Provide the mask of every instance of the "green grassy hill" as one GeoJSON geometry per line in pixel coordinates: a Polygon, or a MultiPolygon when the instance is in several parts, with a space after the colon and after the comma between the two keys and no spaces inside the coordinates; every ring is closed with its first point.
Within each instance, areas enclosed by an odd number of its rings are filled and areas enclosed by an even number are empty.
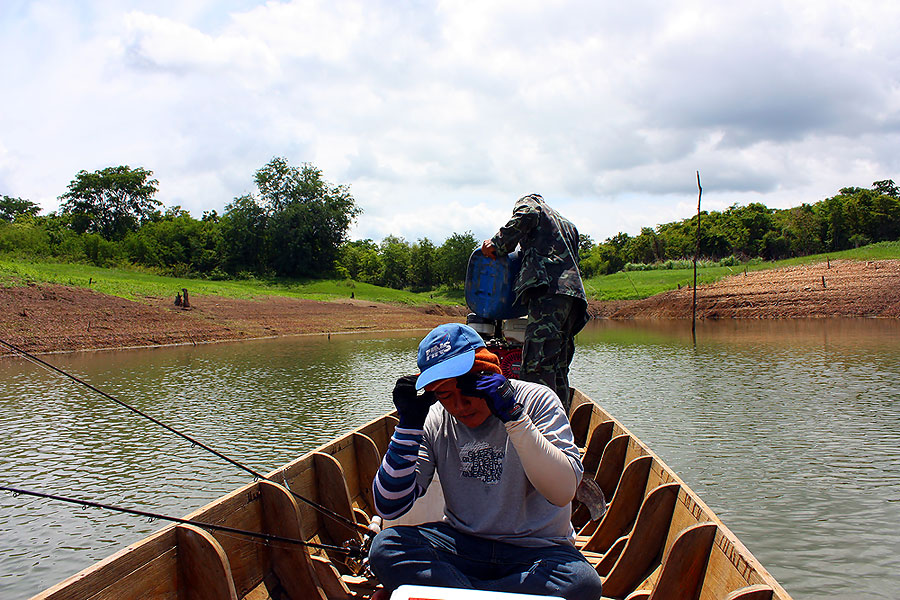
{"type": "Polygon", "coordinates": [[[144,298],[173,296],[183,288],[187,288],[191,295],[214,295],[237,298],[250,298],[270,295],[322,300],[354,297],[361,300],[419,305],[432,303],[459,304],[464,301],[462,290],[437,290],[432,292],[416,293],[339,279],[309,280],[262,279],[218,281],[161,276],[139,268],[101,268],[90,265],[6,257],[0,257],[0,286],[25,285],[29,283],[49,283],[89,288],[101,293],[139,301],[144,298]]]}

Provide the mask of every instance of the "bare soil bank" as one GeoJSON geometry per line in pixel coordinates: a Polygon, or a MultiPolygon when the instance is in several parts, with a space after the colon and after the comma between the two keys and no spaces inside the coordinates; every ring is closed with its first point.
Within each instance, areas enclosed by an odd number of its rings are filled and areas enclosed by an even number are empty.
{"type": "MultiPolygon", "coordinates": [[[[749,318],[900,317],[900,260],[862,261],[843,260],[771,270],[740,272],[709,286],[697,286],[697,319],[749,318]]],[[[693,288],[683,288],[638,301],[591,303],[590,309],[595,317],[617,319],[690,319],[692,315],[693,288]]]]}
{"type": "Polygon", "coordinates": [[[413,329],[429,329],[444,322],[464,320],[466,312],[463,308],[437,305],[418,307],[384,304],[351,299],[327,302],[280,297],[267,297],[256,300],[244,300],[211,296],[190,296],[191,309],[184,309],[173,304],[174,298],[147,298],[142,303],[96,293],[88,289],[54,285],[33,285],[24,287],[0,288],[0,338],[29,352],[49,352],[198,343],[300,334],[337,333],[413,329]]]}
{"type": "MultiPolygon", "coordinates": [[[[65,351],[210,342],[282,335],[418,329],[427,329],[447,321],[463,321],[468,311],[463,307],[430,306],[410,307],[348,299],[328,302],[272,297],[256,300],[241,300],[209,296],[191,297],[191,309],[175,307],[172,298],[148,298],[142,303],[99,294],[86,289],[51,285],[33,285],[0,289],[0,338],[31,352],[65,351]]],[[[864,262],[844,261],[737,274],[716,284],[697,288],[698,319],[734,318],[885,317],[900,318],[900,260],[864,262]]],[[[692,290],[685,288],[638,301],[591,302],[590,311],[597,318],[628,319],[691,318],[692,290]]]]}

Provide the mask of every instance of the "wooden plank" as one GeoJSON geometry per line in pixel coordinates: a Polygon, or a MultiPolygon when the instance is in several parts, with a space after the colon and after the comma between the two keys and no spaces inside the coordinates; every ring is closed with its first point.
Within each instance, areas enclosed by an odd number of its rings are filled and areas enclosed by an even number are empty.
{"type": "Polygon", "coordinates": [[[570,425],[574,438],[576,446],[580,447],[584,446],[588,438],[590,424],[593,411],[595,404],[587,402],[576,406],[572,407],[570,413],[570,425]]]}
{"type": "MultiPolygon", "coordinates": [[[[612,438],[606,446],[595,476],[595,480],[603,492],[605,497],[610,504],[615,495],[625,467],[625,458],[631,435],[624,434],[612,438]]],[[[580,528],[577,534],[590,536],[594,534],[600,522],[587,520],[585,508],[581,507],[573,515],[573,524],[580,528]]]]}
{"type": "Polygon", "coordinates": [[[613,544],[605,554],[599,554],[600,559],[595,566],[597,573],[604,577],[608,575],[619,558],[628,541],[628,536],[623,536],[617,540],[613,544]]]}
{"type": "Polygon", "coordinates": [[[583,549],[595,552],[606,552],[615,541],[629,531],[639,511],[646,488],[646,484],[652,460],[648,455],[637,458],[627,465],[615,494],[609,504],[607,511],[589,540],[585,545],[583,549]]]}
{"type": "MultiPolygon", "coordinates": [[[[155,574],[156,589],[161,597],[165,597],[165,590],[176,591],[175,565],[177,544],[173,525],[168,527],[134,544],[130,545],[97,563],[34,596],[32,600],[81,600],[94,597],[98,599],[116,597],[112,595],[103,595],[105,591],[135,574],[139,581],[142,570],[152,570],[155,574]]],[[[117,587],[110,593],[115,595],[117,587]]]]}
{"type": "MultiPolygon", "coordinates": [[[[244,530],[258,532],[263,530],[259,483],[251,483],[240,488],[220,500],[189,515],[192,520],[244,530]]],[[[268,567],[265,561],[263,544],[259,541],[243,536],[213,532],[211,534],[221,546],[228,558],[231,574],[238,597],[242,597],[258,586],[266,574],[268,567]]]]}
{"type": "Polygon", "coordinates": [[[663,560],[659,579],[649,598],[653,600],[696,600],[699,595],[711,548],[715,539],[717,528],[716,523],[706,522],[692,526],[681,532],[670,550],[663,560]]]}
{"type": "Polygon", "coordinates": [[[736,590],[728,595],[724,600],[771,600],[773,597],[774,591],[769,585],[753,585],[736,590]]]}
{"type": "Polygon", "coordinates": [[[352,502],[352,500],[360,495],[360,486],[358,468],[358,462],[356,454],[356,446],[355,439],[352,434],[347,440],[347,444],[342,446],[336,453],[328,453],[335,458],[339,463],[342,469],[346,488],[352,502]]]}
{"type": "Polygon", "coordinates": [[[586,447],[582,459],[585,474],[592,476],[596,475],[604,449],[608,443],[612,438],[614,426],[614,422],[610,421],[606,421],[597,425],[590,433],[586,447]]]}
{"type": "MultiPolygon", "coordinates": [[[[322,600],[327,600],[324,592],[314,572],[311,560],[306,548],[298,545],[272,544],[267,546],[268,552],[267,562],[290,598],[308,598],[322,600]]],[[[293,497],[281,487],[266,481],[260,481],[259,486],[261,494],[264,532],[296,539],[302,539],[302,530],[299,507],[293,497]]]]}
{"type": "MultiPolygon", "coordinates": [[[[315,453],[315,465],[317,477],[319,502],[326,508],[351,521],[355,522],[353,508],[347,489],[343,471],[339,462],[329,455],[322,453],[315,453]]],[[[354,540],[361,541],[361,537],[356,529],[327,516],[320,516],[324,530],[333,543],[341,544],[348,540],[354,540]]]]}
{"type": "Polygon", "coordinates": [[[335,567],[328,559],[321,557],[312,557],[312,564],[317,577],[321,583],[324,592],[329,600],[346,600],[350,598],[351,594],[349,589],[344,583],[335,567]]]}
{"type": "Polygon", "coordinates": [[[374,499],[372,489],[372,485],[382,460],[382,456],[379,452],[375,442],[367,435],[358,433],[353,436],[356,449],[358,484],[360,495],[364,500],[366,505],[360,505],[370,515],[374,515],[374,499]]]}
{"type": "Polygon", "coordinates": [[[604,593],[609,596],[618,597],[625,596],[636,589],[641,582],[661,563],[665,546],[666,535],[669,529],[680,486],[676,482],[655,488],[647,495],[642,504],[633,529],[621,554],[603,583],[604,593]]]}
{"type": "Polygon", "coordinates": [[[178,583],[179,597],[188,600],[238,600],[227,557],[223,549],[210,534],[195,526],[180,524],[176,528],[178,563],[178,583]]]}
{"type": "Polygon", "coordinates": [[[625,435],[619,435],[612,438],[605,448],[597,472],[595,480],[603,491],[606,498],[612,498],[614,494],[625,465],[625,457],[631,436],[625,435]]]}

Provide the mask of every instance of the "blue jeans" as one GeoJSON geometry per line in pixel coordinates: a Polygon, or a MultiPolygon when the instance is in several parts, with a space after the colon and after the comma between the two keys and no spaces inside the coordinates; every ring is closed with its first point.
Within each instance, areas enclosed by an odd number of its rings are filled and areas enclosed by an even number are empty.
{"type": "Polygon", "coordinates": [[[601,595],[601,579],[595,570],[574,547],[567,545],[534,548],[493,541],[462,533],[445,523],[436,522],[413,526],[398,526],[385,529],[374,538],[369,554],[371,568],[386,590],[392,591],[401,585],[407,584],[561,596],[569,600],[597,600],[601,595]]]}

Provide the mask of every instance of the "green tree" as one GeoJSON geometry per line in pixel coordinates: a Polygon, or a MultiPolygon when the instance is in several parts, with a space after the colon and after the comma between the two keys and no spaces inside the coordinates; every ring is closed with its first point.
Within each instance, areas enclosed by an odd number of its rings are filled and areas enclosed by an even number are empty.
{"type": "Polygon", "coordinates": [[[579,234],[579,254],[583,252],[587,252],[591,250],[595,245],[594,241],[589,235],[585,234],[579,234]]]}
{"type": "Polygon", "coordinates": [[[436,260],[437,256],[437,249],[433,244],[426,236],[410,246],[408,282],[412,289],[417,290],[427,290],[433,288],[438,281],[436,260]]]}
{"type": "Polygon", "coordinates": [[[773,224],[772,214],[773,210],[760,203],[752,203],[743,207],[734,204],[725,213],[722,228],[731,246],[731,253],[747,256],[760,256],[762,249],[764,236],[772,230],[773,224]]]}
{"type": "Polygon", "coordinates": [[[408,284],[408,275],[410,264],[410,248],[408,243],[400,237],[390,235],[381,240],[380,251],[382,262],[382,271],[380,279],[380,285],[397,289],[403,289],[408,284]]]}
{"type": "Polygon", "coordinates": [[[197,221],[186,211],[176,206],[167,209],[164,216],[161,220],[145,224],[139,230],[128,235],[122,243],[131,260],[138,263],[163,269],[177,276],[187,276],[193,274],[208,274],[218,271],[223,264],[222,239],[221,230],[216,223],[208,221],[197,221]]]}
{"type": "Polygon", "coordinates": [[[437,268],[441,282],[451,285],[461,285],[465,280],[469,259],[473,251],[480,246],[480,242],[470,230],[461,234],[454,233],[446,239],[440,248],[437,258],[437,268]]]}
{"type": "Polygon", "coordinates": [[[654,229],[648,227],[644,227],[639,235],[628,240],[625,245],[622,251],[628,262],[649,264],[661,259],[663,255],[660,241],[654,229]]]}
{"type": "Polygon", "coordinates": [[[222,239],[223,267],[226,272],[233,274],[244,272],[261,273],[266,270],[267,251],[266,246],[266,233],[267,219],[265,211],[250,194],[236,198],[226,206],[224,215],[219,219],[219,228],[222,239]]]}
{"type": "Polygon", "coordinates": [[[365,283],[378,284],[383,268],[378,245],[370,239],[354,241],[349,241],[343,244],[340,251],[337,266],[337,270],[345,277],[365,283]]]}
{"type": "Polygon", "coordinates": [[[18,216],[28,216],[35,217],[40,211],[40,207],[29,200],[2,195],[0,198],[0,221],[14,222],[18,216]]]}
{"type": "Polygon", "coordinates": [[[849,239],[852,234],[850,230],[846,215],[845,200],[841,194],[824,200],[816,204],[813,208],[820,222],[820,232],[819,237],[823,242],[825,250],[832,251],[842,250],[849,247],[849,239]]]}
{"type": "Polygon", "coordinates": [[[109,240],[121,240],[129,231],[134,231],[148,219],[161,202],[154,198],[158,188],[158,181],[151,178],[153,172],[139,167],[134,169],[128,166],[107,167],[92,173],[82,170],[68,186],[69,191],[62,195],[62,212],[71,216],[72,227],[78,232],[94,232],[109,240]]]}
{"type": "Polygon", "coordinates": [[[345,240],[350,224],[362,211],[357,206],[347,186],[330,184],[323,179],[321,171],[307,162],[299,168],[290,166],[285,158],[276,158],[256,172],[255,179],[262,203],[268,209],[267,237],[271,251],[271,264],[277,273],[290,276],[310,276],[326,273],[334,268],[341,245],[345,240]]]}
{"type": "MultiPolygon", "coordinates": [[[[821,252],[823,248],[821,236],[822,224],[814,208],[806,203],[800,206],[788,209],[784,212],[784,219],[783,236],[787,243],[788,252],[792,256],[802,256],[821,252]]],[[[776,237],[773,241],[770,237],[770,251],[774,254],[780,255],[784,244],[776,237]]]]}
{"type": "Polygon", "coordinates": [[[891,178],[887,180],[877,181],[873,182],[873,188],[877,193],[894,198],[900,199],[900,189],[891,178]]]}

